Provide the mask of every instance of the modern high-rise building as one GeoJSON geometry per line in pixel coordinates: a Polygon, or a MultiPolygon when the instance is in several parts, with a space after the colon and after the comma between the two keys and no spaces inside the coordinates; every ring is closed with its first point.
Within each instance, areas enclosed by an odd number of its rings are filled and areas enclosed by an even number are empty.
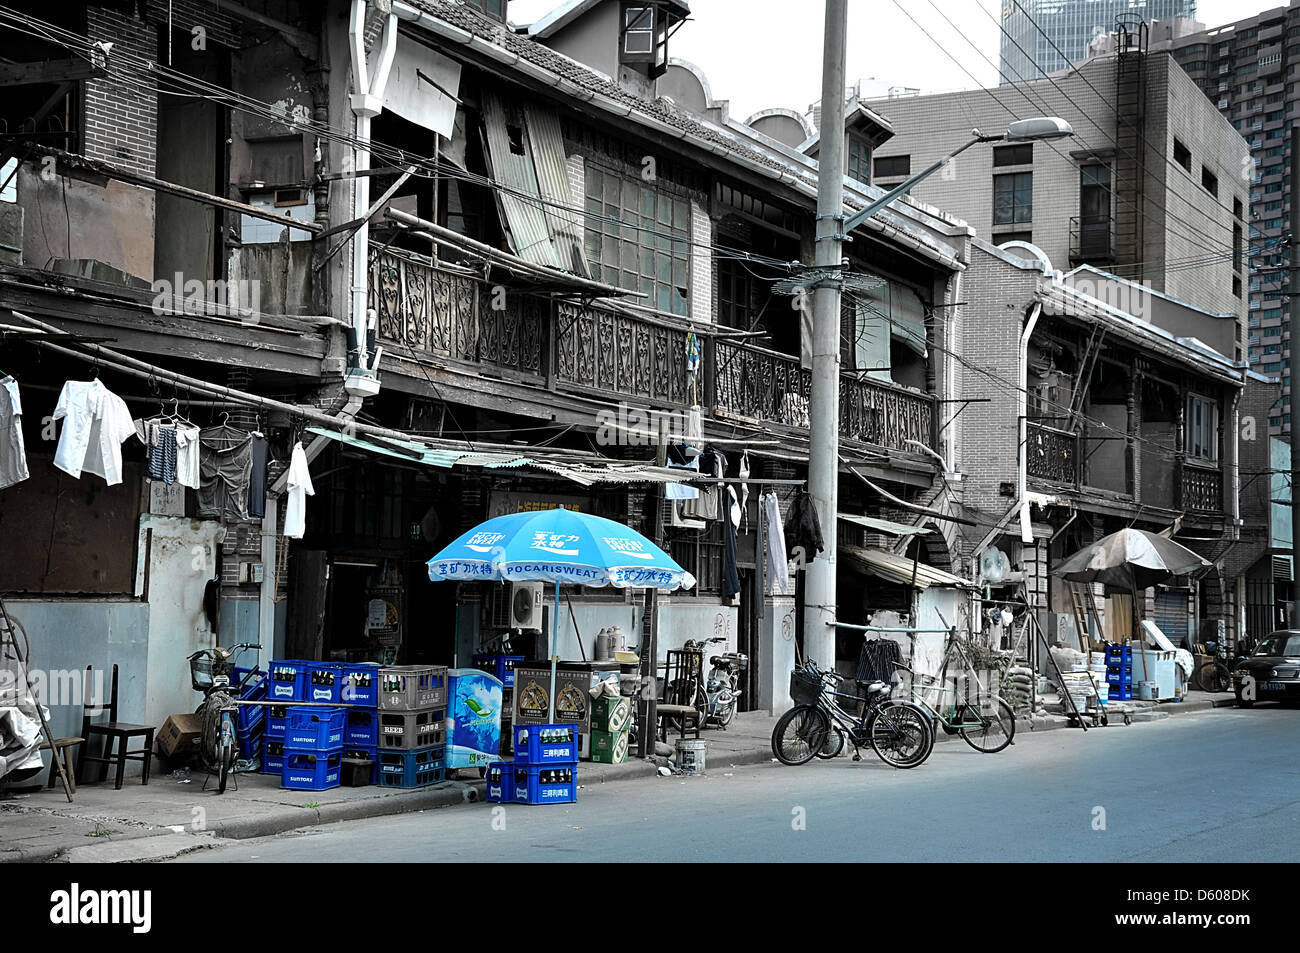
{"type": "Polygon", "coordinates": [[[1003,84],[1032,80],[1066,68],[1086,58],[1089,44],[1094,38],[1115,31],[1118,16],[1124,16],[1132,22],[1138,19],[1149,21],[1176,18],[1195,19],[1196,0],[1003,0],[1001,14],[1003,33],[1000,51],[1000,70],[1003,84]]]}

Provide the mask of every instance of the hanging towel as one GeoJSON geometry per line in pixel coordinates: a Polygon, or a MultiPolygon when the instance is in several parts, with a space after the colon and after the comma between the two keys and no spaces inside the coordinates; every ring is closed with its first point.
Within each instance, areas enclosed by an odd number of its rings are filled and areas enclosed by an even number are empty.
{"type": "MultiPolygon", "coordinates": [[[[665,485],[665,498],[669,500],[694,500],[699,498],[699,490],[696,486],[683,484],[669,483],[665,485]]],[[[668,466],[670,468],[689,470],[698,473],[698,461],[692,461],[684,466],[680,466],[669,461],[668,466]]]]}
{"type": "Polygon", "coordinates": [[[102,477],[109,486],[122,484],[122,459],[121,444],[135,434],[135,427],[126,403],[97,379],[90,381],[67,381],[62,388],[53,416],[53,420],[63,420],[54,461],[56,467],[79,479],[84,472],[102,477]]]}
{"type": "Polygon", "coordinates": [[[265,437],[254,433],[251,450],[251,475],[249,488],[248,511],[251,518],[260,518],[264,517],[267,472],[269,453],[269,444],[265,437]]]}
{"type": "Polygon", "coordinates": [[[287,499],[284,534],[287,538],[301,539],[305,532],[305,495],[314,495],[314,489],[310,476],[305,451],[299,441],[294,447],[287,476],[287,499]]]}
{"type": "Polygon", "coordinates": [[[17,381],[10,377],[5,377],[0,383],[0,490],[29,478],[22,429],[22,410],[17,381]]]}
{"type": "Polygon", "coordinates": [[[763,496],[764,512],[766,523],[765,529],[766,545],[765,572],[768,578],[768,594],[774,594],[778,586],[781,594],[786,594],[789,572],[788,559],[778,500],[775,493],[769,492],[763,496]]]}

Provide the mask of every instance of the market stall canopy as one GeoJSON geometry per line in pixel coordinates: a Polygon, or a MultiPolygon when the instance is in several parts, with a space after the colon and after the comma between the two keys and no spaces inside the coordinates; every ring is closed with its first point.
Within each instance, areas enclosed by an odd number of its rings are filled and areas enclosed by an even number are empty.
{"type": "Polygon", "coordinates": [[[597,587],[675,589],[691,589],[696,579],[655,544],[627,526],[596,516],[560,508],[511,514],[483,522],[446,547],[426,564],[432,581],[541,581],[597,587]]]}
{"type": "Polygon", "coordinates": [[[909,558],[878,549],[841,544],[838,551],[856,568],[894,583],[912,586],[915,568],[915,586],[920,590],[931,586],[948,587],[974,588],[973,583],[922,562],[915,562],[909,558]]]}
{"type": "Polygon", "coordinates": [[[839,513],[838,518],[874,531],[896,536],[908,536],[932,533],[931,527],[903,524],[879,518],[855,514],[839,513]]]}
{"type": "Polygon", "coordinates": [[[1144,530],[1128,528],[1107,536],[1071,555],[1052,574],[1073,582],[1097,582],[1124,589],[1143,589],[1166,581],[1173,576],[1186,575],[1212,566],[1209,562],[1193,551],[1170,539],[1144,530]]]}

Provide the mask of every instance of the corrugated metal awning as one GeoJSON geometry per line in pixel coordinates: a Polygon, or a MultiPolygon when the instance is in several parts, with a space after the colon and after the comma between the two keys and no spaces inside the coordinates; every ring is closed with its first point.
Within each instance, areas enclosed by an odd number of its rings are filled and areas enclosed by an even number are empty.
{"type": "Polygon", "coordinates": [[[896,536],[908,536],[932,533],[931,527],[907,525],[879,518],[854,514],[838,513],[838,518],[864,527],[874,531],[896,536]]]}
{"type": "MultiPolygon", "coordinates": [[[[913,585],[914,560],[881,550],[841,544],[837,550],[856,568],[900,585],[913,585]]],[[[918,561],[915,565],[915,585],[919,590],[934,586],[947,587],[974,588],[973,584],[956,576],[918,561]]]]}

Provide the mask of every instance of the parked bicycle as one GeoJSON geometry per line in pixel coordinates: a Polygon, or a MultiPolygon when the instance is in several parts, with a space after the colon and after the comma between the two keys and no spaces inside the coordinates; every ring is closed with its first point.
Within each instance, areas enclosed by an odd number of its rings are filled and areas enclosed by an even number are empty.
{"type": "Polygon", "coordinates": [[[205,695],[196,713],[201,717],[200,755],[205,768],[218,774],[218,794],[224,793],[237,756],[235,717],[238,707],[236,700],[257,666],[251,666],[240,684],[232,688],[232,676],[235,668],[234,660],[242,652],[248,650],[260,652],[258,643],[242,643],[231,647],[200,650],[189,657],[192,687],[205,695]]]}
{"type": "Polygon", "coordinates": [[[870,746],[882,761],[898,768],[911,768],[923,763],[932,751],[935,736],[925,710],[909,703],[887,704],[892,688],[882,681],[865,684],[866,698],[833,689],[846,679],[834,671],[823,672],[810,659],[791,672],[790,692],[797,705],[779,720],[773,731],[772,752],[784,764],[801,765],[816,757],[827,759],[839,756],[847,742],[854,747],[853,761],[861,760],[860,748],[870,746]],[[861,704],[861,713],[853,716],[840,704],[839,698],[852,705],[861,704]]]}
{"type": "MultiPolygon", "coordinates": [[[[999,696],[984,691],[981,686],[975,702],[957,699],[957,688],[937,687],[938,678],[917,673],[905,664],[894,661],[895,667],[912,675],[909,703],[923,709],[934,724],[950,735],[958,734],[972,748],[983,753],[995,753],[1003,750],[1012,743],[1015,731],[1015,715],[1011,705],[999,696]],[[954,696],[952,704],[941,710],[932,705],[923,697],[917,697],[916,686],[918,681],[927,682],[927,689],[954,696]]],[[[891,700],[883,703],[883,707],[905,703],[891,700]]]]}
{"type": "Polygon", "coordinates": [[[1191,688],[1208,692],[1225,692],[1233,690],[1231,671],[1235,661],[1220,643],[1212,641],[1195,645],[1195,662],[1189,684],[1191,688]]]}

